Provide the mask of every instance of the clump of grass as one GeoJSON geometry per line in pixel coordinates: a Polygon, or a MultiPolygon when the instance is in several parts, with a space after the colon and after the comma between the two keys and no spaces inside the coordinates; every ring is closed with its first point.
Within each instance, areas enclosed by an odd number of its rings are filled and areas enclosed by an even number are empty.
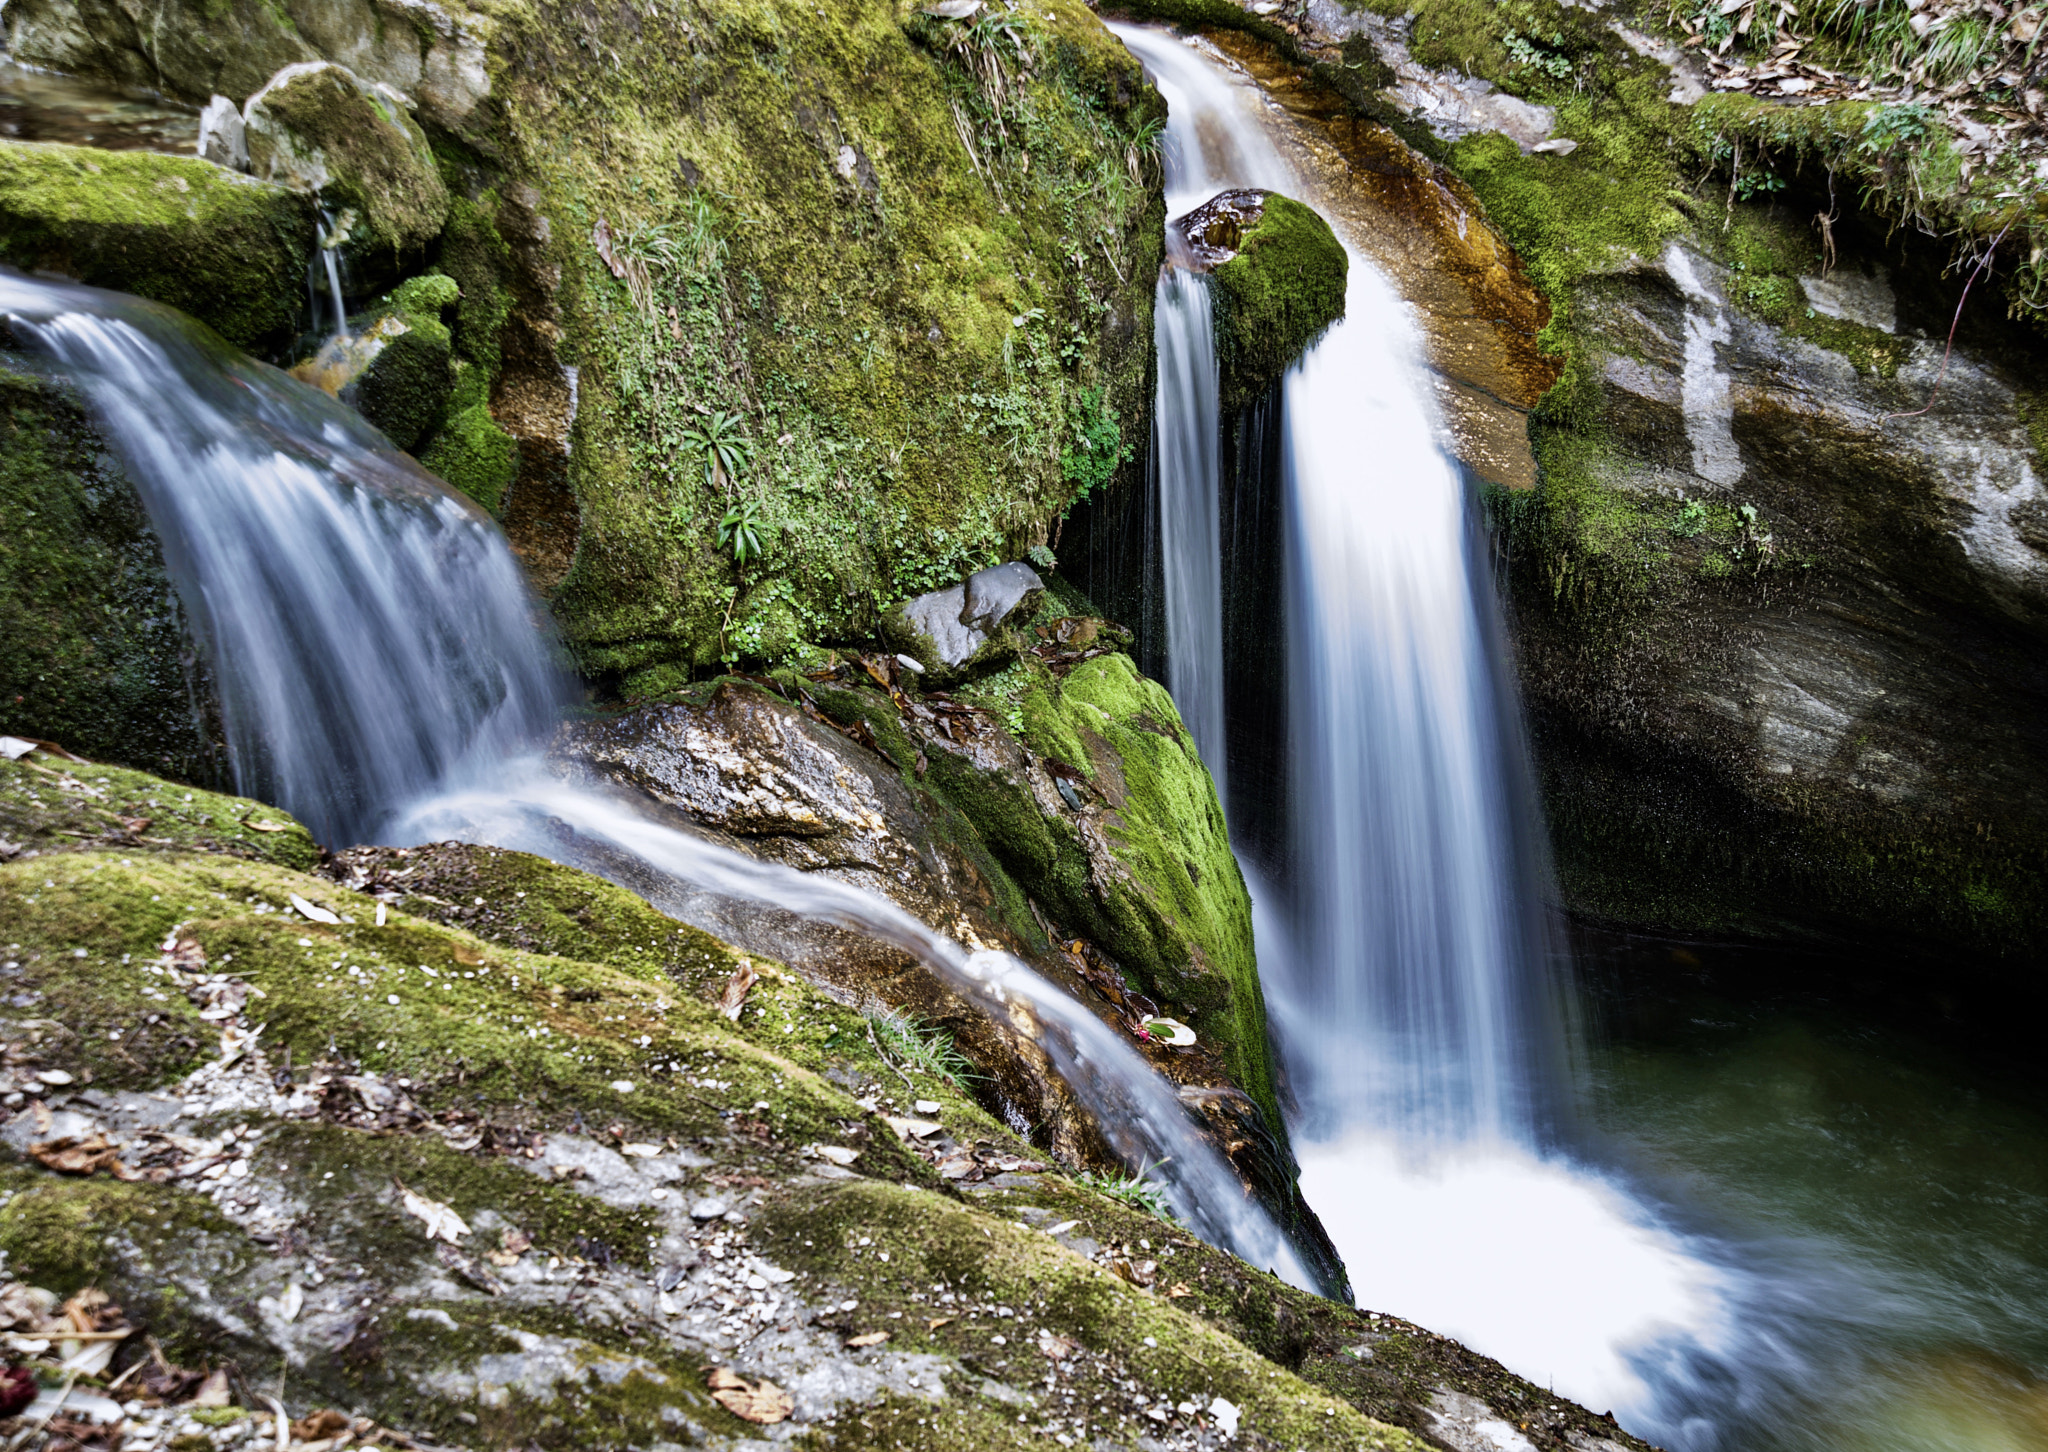
{"type": "Polygon", "coordinates": [[[886,1009],[870,1009],[863,1012],[875,1050],[901,1074],[919,1073],[964,1087],[967,1082],[980,1078],[949,1032],[912,1014],[886,1009]]]}
{"type": "Polygon", "coordinates": [[[1178,1223],[1178,1218],[1169,1204],[1165,1186],[1151,1178],[1152,1173],[1163,1166],[1163,1162],[1142,1166],[1138,1172],[1120,1175],[1084,1172],[1074,1177],[1078,1183],[1126,1206],[1165,1221],[1178,1223]]]}

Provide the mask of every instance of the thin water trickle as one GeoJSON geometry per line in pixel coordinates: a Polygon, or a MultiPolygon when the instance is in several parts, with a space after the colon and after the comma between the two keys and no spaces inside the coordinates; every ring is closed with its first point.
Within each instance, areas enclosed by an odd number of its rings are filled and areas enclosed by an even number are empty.
{"type": "Polygon", "coordinates": [[[502,531],[326,394],[227,350],[175,312],[127,297],[0,273],[0,316],[83,390],[142,495],[181,595],[204,630],[218,679],[237,788],[291,810],[327,845],[454,838],[520,848],[606,875],[685,916],[703,893],[806,915],[892,944],[919,958],[958,992],[1033,1035],[1116,1150],[1133,1166],[1156,1165],[1177,1214],[1207,1238],[1303,1287],[1313,1283],[1271,1218],[1249,1199],[1218,1150],[1198,1133],[1174,1091],[1122,1038],[1024,964],[1001,952],[969,953],[885,900],[842,882],[756,861],[647,819],[627,800],[550,778],[529,755],[560,723],[568,686],[502,531]]]}

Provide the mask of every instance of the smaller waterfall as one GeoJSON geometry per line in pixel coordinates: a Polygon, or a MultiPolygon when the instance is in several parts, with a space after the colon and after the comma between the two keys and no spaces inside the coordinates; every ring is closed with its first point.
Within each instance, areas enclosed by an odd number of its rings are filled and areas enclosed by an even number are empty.
{"type": "Polygon", "coordinates": [[[140,490],[182,597],[204,630],[218,680],[238,789],[286,807],[327,844],[460,838],[530,851],[607,876],[686,918],[694,891],[768,906],[842,926],[910,952],[964,996],[1033,1037],[1128,1164],[1162,1166],[1170,1204],[1197,1233],[1302,1287],[1314,1284],[1285,1239],[1190,1119],[1171,1086],[1098,1018],[1013,957],[962,948],[885,900],[835,880],[760,862],[646,818],[629,801],[552,778],[530,754],[559,723],[568,693],[506,540],[489,518],[422,471],[352,412],[313,388],[231,352],[173,310],[91,289],[56,285],[0,271],[0,316],[82,388],[140,490]]]}
{"type": "Polygon", "coordinates": [[[227,350],[178,313],[139,301],[0,274],[0,310],[81,387],[124,461],[164,542],[167,562],[214,660],[236,789],[276,803],[304,821],[319,841],[339,845],[371,838],[391,808],[433,789],[465,755],[498,756],[553,726],[563,691],[517,566],[488,517],[425,474],[349,408],[227,350]]]}
{"type": "Polygon", "coordinates": [[[1219,380],[1212,295],[1206,279],[1189,267],[1175,229],[1168,227],[1170,260],[1162,269],[1155,293],[1155,335],[1158,357],[1158,385],[1153,434],[1153,468],[1157,470],[1169,685],[1182,716],[1226,804],[1221,557],[1217,482],[1219,465],[1219,380]]]}
{"type": "Polygon", "coordinates": [[[322,208],[316,252],[309,262],[307,275],[309,298],[315,329],[321,329],[323,306],[331,308],[332,325],[328,332],[329,338],[345,338],[348,334],[348,322],[343,280],[344,266],[341,253],[344,230],[343,222],[322,208]],[[323,281],[325,285],[325,296],[321,295],[323,281]]]}

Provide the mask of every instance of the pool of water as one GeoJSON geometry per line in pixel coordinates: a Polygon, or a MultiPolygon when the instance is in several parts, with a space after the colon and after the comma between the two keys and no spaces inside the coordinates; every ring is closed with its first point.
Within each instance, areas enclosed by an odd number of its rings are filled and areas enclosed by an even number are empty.
{"type": "Polygon", "coordinates": [[[1660,1219],[1726,1275],[1719,1343],[1704,1352],[1675,1344],[1644,1354],[1668,1436],[1713,1421],[1722,1435],[1701,1445],[1796,1449],[2048,1450],[2048,1092],[2003,1023],[1973,1032],[1967,1016],[1915,1019],[1913,996],[1861,985],[1851,973],[1748,946],[1586,943],[1583,974],[1599,1021],[1590,1068],[1592,1129],[1602,1138],[1598,1155],[1659,1203],[1660,1219]]]}
{"type": "Polygon", "coordinates": [[[1628,1430],[1682,1452],[2048,1452],[2048,1092],[2027,1058],[1977,1048],[2010,1035],[1902,1017],[1900,996],[1875,993],[1795,956],[1741,947],[1604,940],[1580,943],[1579,970],[1589,1014],[1585,1112],[1569,1153],[1538,1154],[1512,1144],[1469,1139],[1448,1147],[1353,1131],[1338,1142],[1302,1145],[1303,1187],[1344,1251],[1361,1304],[1410,1317],[1460,1339],[1594,1410],[1613,1409],[1628,1430]]]}

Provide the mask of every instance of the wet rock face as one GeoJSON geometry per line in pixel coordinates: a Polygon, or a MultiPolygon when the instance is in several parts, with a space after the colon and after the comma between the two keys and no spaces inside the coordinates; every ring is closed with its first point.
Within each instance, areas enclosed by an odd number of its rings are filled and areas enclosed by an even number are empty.
{"type": "MultiPolygon", "coordinates": [[[[219,784],[228,774],[217,700],[200,648],[171,584],[160,544],[141,503],[100,435],[65,389],[34,376],[8,371],[25,360],[0,352],[0,514],[9,524],[0,545],[0,733],[62,740],[73,751],[96,759],[123,758],[193,782],[219,784]]],[[[105,816],[84,825],[92,835],[114,824],[105,816]]],[[[151,810],[125,812],[133,821],[156,816],[151,810]]],[[[0,829],[0,835],[23,840],[21,830],[0,829]]]]}
{"type": "Polygon", "coordinates": [[[1884,272],[1868,262],[1805,281],[1797,331],[1768,324],[1735,305],[1733,277],[1686,244],[1676,242],[1655,261],[1588,280],[1576,302],[1613,448],[1593,454],[1551,448],[1547,486],[1576,523],[1549,534],[1516,534],[1519,650],[1568,898],[1608,919],[1692,928],[1813,929],[1886,936],[1892,948],[1960,939],[1997,954],[2026,954],[2048,937],[2048,909],[2037,876],[2048,802],[2048,681],[2040,645],[2048,624],[2048,562],[2033,524],[2048,505],[2029,428],[2030,383],[1985,353],[1959,348],[1938,388],[1947,320],[1915,315],[1884,272]]]}
{"type": "Polygon", "coordinates": [[[1172,223],[1187,245],[1191,265],[1211,274],[1215,288],[1222,407],[1227,411],[1241,410],[1261,397],[1331,323],[1343,315],[1348,258],[1328,223],[1308,207],[1276,193],[1252,189],[1225,192],[1172,223]]]}
{"type": "Polygon", "coordinates": [[[242,0],[204,6],[172,0],[20,0],[5,7],[6,46],[15,59],[71,74],[164,93],[200,106],[219,93],[240,107],[283,67],[326,59],[348,67],[369,82],[388,85],[416,98],[437,125],[460,127],[491,88],[480,40],[433,0],[293,0],[288,5],[242,0]]]}

